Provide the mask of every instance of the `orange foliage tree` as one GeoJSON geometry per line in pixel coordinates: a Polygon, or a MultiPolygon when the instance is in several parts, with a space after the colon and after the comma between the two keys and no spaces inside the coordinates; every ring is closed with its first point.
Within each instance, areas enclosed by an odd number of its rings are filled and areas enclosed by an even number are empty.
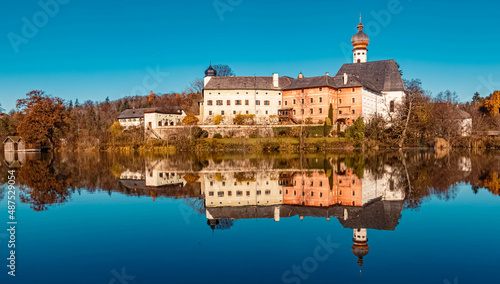
{"type": "Polygon", "coordinates": [[[62,137],[68,125],[68,115],[63,102],[60,98],[54,98],[44,95],[46,94],[42,91],[35,90],[28,93],[27,98],[18,100],[16,106],[22,110],[24,116],[17,129],[18,133],[29,143],[42,143],[48,140],[52,149],[56,142],[56,138],[62,137]]]}
{"type": "Polygon", "coordinates": [[[489,114],[493,116],[500,113],[500,91],[496,90],[498,91],[494,91],[485,101],[485,106],[488,111],[489,114]]]}

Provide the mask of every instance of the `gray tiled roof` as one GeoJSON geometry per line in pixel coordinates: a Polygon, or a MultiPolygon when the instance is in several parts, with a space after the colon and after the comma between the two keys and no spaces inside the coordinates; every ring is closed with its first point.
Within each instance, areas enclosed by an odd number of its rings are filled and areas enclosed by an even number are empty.
{"type": "Polygon", "coordinates": [[[154,111],[167,114],[181,114],[182,110],[177,106],[170,106],[168,107],[164,107],[146,108],[128,109],[122,112],[118,117],[118,119],[135,118],[140,118],[144,117],[144,113],[150,111],[154,111]]]}
{"type": "Polygon", "coordinates": [[[274,88],[273,83],[273,76],[235,76],[233,77],[215,77],[211,78],[207,85],[205,86],[204,90],[232,90],[236,89],[255,90],[280,90],[289,85],[293,79],[289,77],[280,77],[278,82],[279,86],[278,88],[274,88]]]}
{"type": "Polygon", "coordinates": [[[382,61],[377,61],[361,63],[344,64],[337,73],[337,75],[343,75],[344,73],[356,75],[360,81],[367,85],[371,85],[377,92],[399,91],[403,91],[405,90],[403,81],[397,63],[393,60],[386,60],[382,61]]]}

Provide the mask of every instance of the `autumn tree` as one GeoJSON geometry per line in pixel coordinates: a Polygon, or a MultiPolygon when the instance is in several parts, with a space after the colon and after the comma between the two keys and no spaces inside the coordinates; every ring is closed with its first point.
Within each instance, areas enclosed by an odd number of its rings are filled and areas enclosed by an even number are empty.
{"type": "Polygon", "coordinates": [[[222,77],[235,76],[235,74],[231,68],[227,65],[221,64],[217,65],[214,65],[213,67],[216,71],[217,72],[217,76],[222,77]]]}
{"type": "Polygon", "coordinates": [[[199,119],[193,115],[187,115],[187,116],[183,118],[182,123],[186,125],[196,125],[199,121],[199,119]]]}
{"type": "Polygon", "coordinates": [[[28,93],[27,98],[18,100],[16,106],[23,111],[24,116],[17,129],[19,134],[29,143],[42,143],[48,140],[50,145],[52,149],[58,141],[56,139],[63,137],[64,133],[68,126],[67,120],[68,116],[66,109],[62,100],[58,98],[49,97],[42,91],[35,90],[28,93]]]}
{"type": "Polygon", "coordinates": [[[494,116],[500,113],[500,91],[496,90],[498,91],[495,91],[486,99],[484,104],[488,112],[491,116],[494,116]]]}

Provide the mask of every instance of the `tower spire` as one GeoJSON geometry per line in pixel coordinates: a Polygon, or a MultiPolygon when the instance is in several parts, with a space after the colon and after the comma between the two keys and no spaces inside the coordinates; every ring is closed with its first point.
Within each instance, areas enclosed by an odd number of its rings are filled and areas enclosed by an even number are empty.
{"type": "Polygon", "coordinates": [[[360,19],[359,23],[361,24],[362,23],[361,20],[361,13],[360,11],[359,21],[360,19]]]}

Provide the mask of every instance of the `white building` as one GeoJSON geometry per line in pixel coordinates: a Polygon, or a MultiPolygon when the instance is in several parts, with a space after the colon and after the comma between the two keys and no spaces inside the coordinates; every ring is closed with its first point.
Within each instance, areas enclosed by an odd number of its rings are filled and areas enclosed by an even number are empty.
{"type": "Polygon", "coordinates": [[[155,129],[161,127],[178,125],[186,115],[185,112],[178,107],[170,107],[168,108],[150,108],[128,109],[124,111],[118,116],[118,120],[121,126],[126,128],[131,127],[143,127],[146,129],[155,129]]]}
{"type": "Polygon", "coordinates": [[[286,77],[281,77],[276,73],[271,76],[241,76],[217,77],[216,72],[211,65],[205,72],[203,96],[203,102],[200,110],[203,114],[203,120],[211,119],[215,116],[220,115],[227,117],[233,117],[238,114],[246,114],[255,115],[256,119],[266,119],[273,115],[278,115],[278,111],[282,106],[282,89],[291,83],[292,78],[286,77]]]}

